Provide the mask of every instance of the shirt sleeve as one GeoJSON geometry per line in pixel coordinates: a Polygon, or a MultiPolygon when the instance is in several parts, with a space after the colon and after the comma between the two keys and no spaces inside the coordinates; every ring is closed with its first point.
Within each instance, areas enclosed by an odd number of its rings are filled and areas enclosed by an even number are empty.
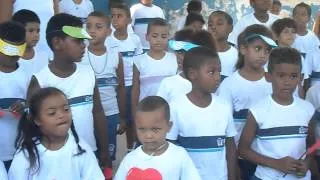
{"type": "Polygon", "coordinates": [[[29,173],[28,168],[29,170],[30,164],[29,162],[22,151],[19,151],[14,157],[9,170],[8,175],[8,179],[29,179],[28,175],[29,173]]]}
{"type": "Polygon", "coordinates": [[[232,100],[231,89],[229,86],[230,82],[229,84],[229,78],[231,77],[227,77],[221,84],[218,89],[217,91],[217,95],[223,99],[227,101],[227,103],[231,106],[229,107],[233,108],[232,104],[233,104],[232,100]]]}
{"type": "Polygon", "coordinates": [[[169,96],[167,90],[166,83],[166,79],[163,79],[160,84],[158,89],[157,96],[159,96],[166,100],[168,103],[169,101],[169,96]]]}
{"type": "Polygon", "coordinates": [[[174,140],[173,141],[177,140],[177,139],[179,132],[178,116],[177,115],[176,109],[175,109],[173,104],[170,104],[170,121],[172,122],[172,126],[170,130],[167,134],[166,138],[170,140],[174,140]]]}
{"type": "Polygon", "coordinates": [[[0,161],[0,179],[3,180],[7,180],[8,178],[6,170],[4,166],[3,162],[0,161]]]}
{"type": "Polygon", "coordinates": [[[83,156],[80,158],[84,158],[82,160],[81,176],[81,179],[86,180],[96,179],[97,180],[104,180],[105,178],[99,166],[96,158],[92,151],[88,148],[86,148],[86,152],[78,156],[83,156]]]}
{"type": "Polygon", "coordinates": [[[226,132],[226,137],[232,137],[236,136],[237,132],[235,126],[233,118],[233,114],[231,109],[231,105],[226,105],[226,108],[228,108],[228,122],[226,132]]]}
{"type": "Polygon", "coordinates": [[[125,157],[120,164],[115,175],[114,180],[125,180],[128,173],[128,169],[126,168],[127,166],[127,158],[125,157]]]}
{"type": "Polygon", "coordinates": [[[135,36],[136,50],[135,55],[138,55],[143,54],[143,49],[141,41],[139,37],[137,36],[135,36]]]}
{"type": "Polygon", "coordinates": [[[199,173],[195,166],[193,162],[185,150],[184,150],[183,154],[183,158],[182,165],[181,175],[180,179],[185,180],[201,180],[199,173]]]}

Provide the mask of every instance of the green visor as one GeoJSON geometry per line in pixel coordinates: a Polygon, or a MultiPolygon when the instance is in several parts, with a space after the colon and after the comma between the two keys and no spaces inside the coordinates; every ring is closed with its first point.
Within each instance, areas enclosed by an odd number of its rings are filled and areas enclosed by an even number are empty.
{"type": "Polygon", "coordinates": [[[92,39],[92,38],[87,32],[85,29],[79,27],[67,26],[63,26],[62,31],[66,34],[74,38],[81,39],[92,39]]]}

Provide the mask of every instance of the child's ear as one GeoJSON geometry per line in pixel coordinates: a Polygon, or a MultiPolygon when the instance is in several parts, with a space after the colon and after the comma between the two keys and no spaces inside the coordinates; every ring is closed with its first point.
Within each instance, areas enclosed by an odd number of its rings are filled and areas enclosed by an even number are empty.
{"type": "Polygon", "coordinates": [[[55,37],[52,39],[52,45],[53,49],[57,50],[61,50],[63,48],[61,42],[61,38],[55,37]]]}
{"type": "Polygon", "coordinates": [[[187,75],[186,76],[191,80],[197,79],[196,78],[197,74],[195,69],[191,68],[189,68],[187,72],[187,75]]]}
{"type": "Polygon", "coordinates": [[[267,82],[271,83],[271,73],[267,72],[265,72],[265,78],[267,81],[267,82]]]}
{"type": "Polygon", "coordinates": [[[233,30],[233,25],[230,24],[226,27],[228,27],[227,30],[227,31],[229,35],[233,30]]]}
{"type": "Polygon", "coordinates": [[[241,55],[245,55],[246,53],[246,49],[248,48],[244,45],[240,45],[239,49],[239,53],[240,51],[241,55]]]}
{"type": "Polygon", "coordinates": [[[148,32],[145,36],[146,40],[149,42],[148,32]]]}
{"type": "Polygon", "coordinates": [[[168,132],[171,130],[173,123],[172,121],[169,121],[168,124],[169,125],[168,132]]]}

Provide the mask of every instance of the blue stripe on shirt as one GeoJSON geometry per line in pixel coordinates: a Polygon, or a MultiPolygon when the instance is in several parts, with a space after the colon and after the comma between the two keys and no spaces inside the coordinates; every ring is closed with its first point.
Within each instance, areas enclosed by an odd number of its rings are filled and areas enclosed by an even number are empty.
{"type": "Polygon", "coordinates": [[[320,79],[320,72],[315,72],[313,71],[311,75],[311,78],[314,79],[320,79]]]}
{"type": "Polygon", "coordinates": [[[186,137],[178,136],[178,137],[177,141],[179,145],[183,147],[189,152],[214,152],[221,151],[224,149],[225,145],[225,141],[226,137],[224,136],[210,136],[190,137],[186,137]]]}
{"type": "Polygon", "coordinates": [[[158,18],[138,18],[136,19],[135,20],[134,25],[141,24],[148,24],[154,20],[158,18]]]}
{"type": "Polygon", "coordinates": [[[248,113],[248,109],[243,109],[239,111],[235,111],[233,112],[233,116],[234,122],[241,123],[247,122],[246,121],[248,113]]]}
{"type": "Polygon", "coordinates": [[[68,99],[69,105],[72,107],[83,105],[89,104],[93,103],[93,96],[91,95],[84,95],[86,96],[73,97],[75,98],[68,99]]]}
{"type": "Polygon", "coordinates": [[[0,101],[0,108],[3,109],[9,109],[10,107],[11,106],[18,101],[22,101],[25,102],[25,100],[21,98],[1,98],[0,101]]]}
{"type": "Polygon", "coordinates": [[[137,54],[136,53],[135,51],[123,51],[125,52],[120,52],[123,58],[124,57],[133,57],[137,54]]]}
{"type": "Polygon", "coordinates": [[[118,84],[118,79],[115,77],[111,77],[107,78],[98,78],[97,81],[98,87],[104,87],[113,86],[117,86],[118,84]]]}
{"type": "Polygon", "coordinates": [[[279,127],[264,129],[258,129],[256,134],[257,138],[261,139],[262,140],[283,139],[294,138],[304,138],[307,136],[308,132],[308,127],[306,126],[287,126],[285,127],[279,127]]]}

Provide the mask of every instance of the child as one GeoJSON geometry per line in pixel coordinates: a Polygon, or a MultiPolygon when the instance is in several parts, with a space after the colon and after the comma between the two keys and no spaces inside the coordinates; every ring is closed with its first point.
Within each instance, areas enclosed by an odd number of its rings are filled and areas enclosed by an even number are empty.
{"type": "Polygon", "coordinates": [[[183,65],[183,70],[186,77],[192,83],[192,89],[190,93],[177,97],[171,101],[170,105],[171,115],[171,120],[173,125],[170,131],[167,135],[167,139],[174,141],[186,149],[198,170],[202,180],[223,179],[227,179],[232,180],[236,179],[235,175],[236,163],[236,149],[233,137],[236,135],[236,132],[232,118],[232,112],[228,103],[219,97],[213,94],[220,81],[220,63],[218,55],[210,49],[203,47],[197,47],[186,52],[183,65]]]}
{"type": "Polygon", "coordinates": [[[215,11],[210,14],[208,22],[208,30],[214,38],[216,42],[218,54],[221,62],[221,80],[222,80],[226,77],[230,76],[235,71],[235,67],[238,57],[238,53],[237,49],[230,45],[227,40],[230,33],[231,33],[233,26],[233,21],[231,16],[225,12],[221,11],[215,11]]]}
{"type": "Polygon", "coordinates": [[[273,0],[272,6],[270,12],[271,13],[275,15],[279,16],[281,11],[282,5],[280,1],[281,0],[273,0]]]}
{"type": "Polygon", "coordinates": [[[268,12],[270,9],[272,5],[272,0],[250,0],[250,4],[251,6],[254,10],[254,12],[244,16],[236,23],[232,32],[229,36],[228,41],[229,42],[235,45],[237,45],[237,39],[239,34],[247,27],[254,24],[259,24],[264,25],[267,27],[271,27],[274,21],[278,19],[278,16],[275,15],[268,12]]]}
{"type": "Polygon", "coordinates": [[[195,31],[198,31],[202,29],[205,23],[205,22],[201,14],[194,13],[190,13],[186,18],[186,22],[184,27],[187,28],[189,28],[195,31]]]}
{"type": "MultiPolygon", "coordinates": [[[[276,44],[272,39],[272,34],[264,25],[251,25],[244,30],[239,36],[238,40],[239,52],[239,58],[236,67],[236,71],[222,82],[218,90],[218,95],[228,101],[232,106],[233,114],[233,118],[236,126],[237,132],[235,139],[237,146],[243,128],[249,107],[265,96],[271,94],[271,84],[266,81],[264,77],[265,71],[264,66],[267,62],[270,51],[272,47],[276,46],[276,44]]],[[[249,180],[254,173],[255,165],[248,162],[240,158],[238,160],[241,170],[241,178],[245,180],[249,180]]]]}
{"type": "Polygon", "coordinates": [[[315,111],[312,105],[308,102],[292,95],[294,91],[301,80],[301,72],[302,66],[300,53],[296,50],[292,48],[276,48],[271,52],[268,67],[268,71],[266,74],[266,79],[271,82],[273,91],[272,94],[264,98],[250,108],[246,124],[240,139],[239,150],[241,156],[254,163],[258,164],[254,177],[252,179],[256,180],[265,179],[263,180],[286,179],[311,179],[308,165],[310,159],[309,155],[302,157],[307,148],[307,144],[313,144],[312,140],[313,125],[310,121],[315,111]],[[250,148],[254,139],[257,145],[256,149],[250,148]]]}
{"type": "Polygon", "coordinates": [[[215,42],[215,40],[211,34],[206,30],[202,30],[204,29],[197,31],[192,34],[192,43],[206,47],[215,52],[217,52],[217,46],[215,42]]]}
{"type": "Polygon", "coordinates": [[[81,64],[88,64],[95,74],[100,94],[101,102],[105,113],[108,126],[109,147],[108,149],[111,160],[115,160],[116,154],[116,141],[117,133],[122,134],[125,130],[126,123],[125,122],[125,93],[123,69],[123,63],[122,58],[120,58],[116,48],[105,46],[105,40],[111,31],[109,18],[103,13],[95,10],[94,12],[90,13],[87,19],[86,27],[89,35],[93,38],[89,40],[89,45],[86,49],[86,52],[82,60],[81,64]],[[118,125],[120,121],[119,130],[118,125]]]}
{"type": "Polygon", "coordinates": [[[91,1],[92,0],[61,0],[59,3],[59,9],[60,13],[65,13],[78,17],[82,20],[83,23],[85,23],[89,14],[94,11],[93,5],[91,1]]]}
{"type": "Polygon", "coordinates": [[[26,50],[24,54],[19,61],[19,64],[26,67],[27,68],[25,68],[30,76],[30,77],[35,73],[39,72],[42,68],[48,65],[49,61],[49,55],[43,52],[36,49],[35,48],[35,47],[39,40],[40,24],[40,20],[38,16],[32,11],[24,9],[17,12],[13,15],[12,20],[18,22],[22,23],[26,30],[26,41],[27,45],[26,50]]]}
{"type": "Polygon", "coordinates": [[[8,176],[7,178],[7,172],[2,161],[0,161],[0,179],[3,180],[7,180],[8,176]]]}
{"type": "Polygon", "coordinates": [[[116,46],[121,55],[123,59],[123,63],[125,86],[125,99],[126,103],[125,105],[126,117],[127,130],[126,128],[127,146],[128,150],[130,151],[135,148],[134,142],[135,140],[133,123],[131,109],[131,95],[132,87],[133,65],[133,57],[143,53],[142,47],[140,39],[136,34],[132,33],[128,33],[127,28],[131,22],[131,17],[129,8],[125,4],[121,4],[117,3],[117,4],[112,5],[111,10],[112,20],[112,24],[115,29],[111,36],[107,38],[106,44],[109,46],[116,46]]]}
{"type": "Polygon", "coordinates": [[[177,63],[176,56],[172,53],[166,52],[168,42],[169,30],[168,24],[164,19],[158,18],[151,22],[148,26],[147,36],[146,34],[147,39],[150,43],[150,50],[149,52],[135,57],[134,61],[133,74],[132,99],[132,110],[134,110],[139,101],[148,96],[156,95],[161,81],[163,79],[166,77],[175,75],[177,72],[177,63]]]}
{"type": "Polygon", "coordinates": [[[144,99],[138,104],[135,115],[136,130],[137,132],[138,138],[142,145],[132,152],[126,155],[126,156],[121,163],[115,177],[115,180],[134,179],[143,179],[147,176],[151,179],[165,179],[196,180],[200,180],[199,174],[192,161],[185,150],[182,147],[174,145],[173,143],[167,142],[165,138],[166,134],[170,129],[172,125],[170,121],[170,112],[168,103],[163,98],[156,96],[149,96],[144,99]]]}
{"type": "MultiPolygon", "coordinates": [[[[308,75],[310,76],[310,80],[308,85],[312,86],[318,84],[320,84],[320,63],[319,59],[320,55],[320,49],[312,52],[309,52],[306,57],[305,61],[307,62],[305,63],[307,67],[306,68],[308,71],[308,75]]],[[[306,90],[308,87],[307,85],[306,90]]]]}
{"type": "Polygon", "coordinates": [[[17,62],[21,56],[23,56],[26,47],[25,38],[25,30],[23,26],[19,23],[14,22],[10,21],[5,23],[0,24],[0,93],[0,130],[1,134],[0,143],[0,161],[4,161],[3,162],[7,170],[9,169],[13,156],[15,152],[14,142],[17,135],[18,119],[13,112],[15,111],[19,112],[20,109],[18,107],[19,102],[25,102],[27,92],[27,88],[30,81],[30,76],[27,75],[24,68],[20,66],[17,62]]]}
{"type": "Polygon", "coordinates": [[[107,143],[107,133],[105,116],[101,102],[97,84],[95,79],[95,75],[92,69],[84,65],[77,64],[81,59],[85,51],[84,39],[91,39],[90,35],[82,28],[82,23],[80,19],[74,16],[62,13],[54,16],[49,21],[46,32],[46,36],[48,44],[54,53],[54,58],[50,64],[33,76],[28,91],[28,98],[37,89],[41,87],[55,87],[63,91],[66,95],[70,104],[73,118],[75,124],[75,128],[79,134],[79,137],[83,138],[91,147],[93,151],[97,151],[95,136],[97,136],[99,147],[99,158],[101,166],[106,166],[108,158],[107,143]]]}
{"type": "Polygon", "coordinates": [[[153,0],[140,0],[140,3],[134,5],[130,8],[132,21],[133,28],[135,33],[137,34],[141,41],[144,51],[145,52],[149,50],[150,46],[146,38],[148,24],[156,18],[160,18],[165,19],[165,16],[161,8],[153,4],[153,0]]]}
{"type": "Polygon", "coordinates": [[[320,41],[318,37],[311,30],[307,29],[307,25],[311,18],[311,7],[308,5],[302,2],[302,3],[297,4],[293,10],[293,19],[295,20],[297,27],[297,36],[292,46],[301,52],[307,54],[316,50],[319,50],[320,45],[320,41]]]}
{"type": "MultiPolygon", "coordinates": [[[[190,0],[188,4],[186,9],[188,14],[194,13],[201,14],[202,8],[202,4],[200,0],[190,0]]],[[[177,30],[182,30],[186,23],[186,16],[183,16],[179,21],[177,30]]]]}
{"type": "Polygon", "coordinates": [[[72,119],[71,110],[67,98],[62,91],[55,88],[50,87],[41,89],[35,92],[29,100],[29,108],[23,116],[19,124],[19,133],[16,145],[18,149],[15,155],[8,174],[9,179],[66,179],[92,179],[103,180],[104,178],[94,154],[88,144],[78,137],[72,119]]]}

